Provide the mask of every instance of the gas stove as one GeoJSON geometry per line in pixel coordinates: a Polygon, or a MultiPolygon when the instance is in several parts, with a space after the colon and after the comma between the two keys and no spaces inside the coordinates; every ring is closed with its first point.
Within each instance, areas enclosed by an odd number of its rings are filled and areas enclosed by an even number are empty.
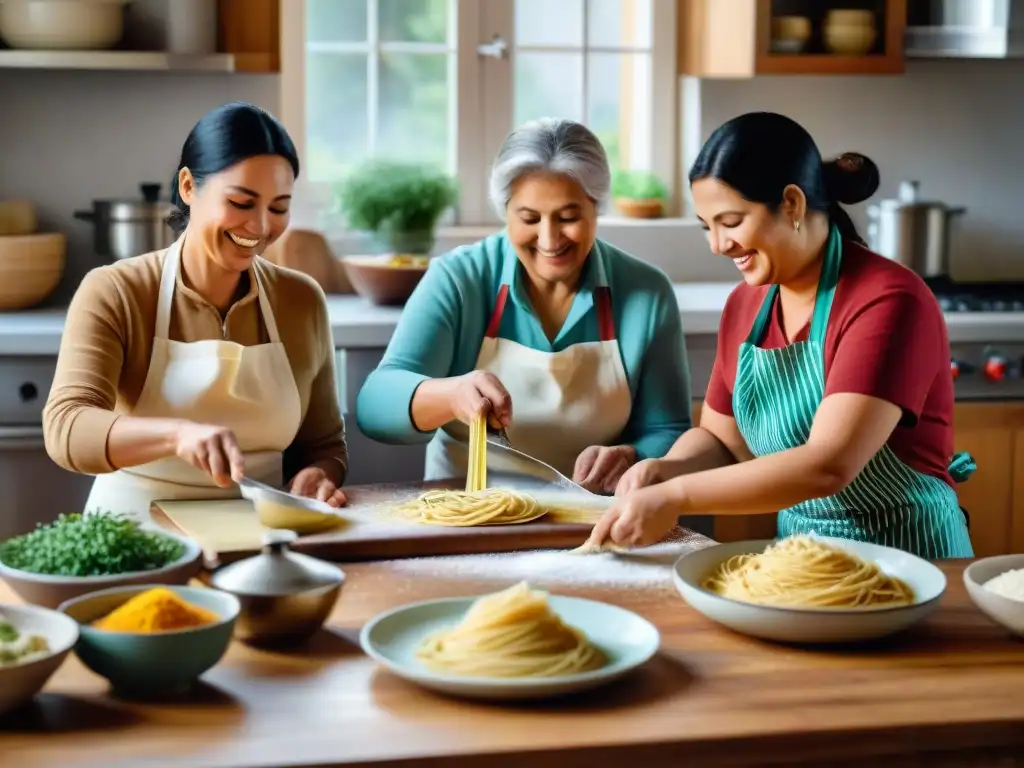
{"type": "Polygon", "coordinates": [[[947,278],[932,278],[926,280],[944,312],[1024,312],[1024,282],[1015,282],[957,283],[947,278]]]}
{"type": "MultiPolygon", "coordinates": [[[[981,341],[951,344],[951,372],[954,377],[957,400],[1024,400],[1024,335],[1019,340],[999,342],[981,341]]],[[[951,315],[1014,313],[1024,313],[1024,282],[958,283],[947,278],[934,278],[926,280],[944,312],[951,315]]],[[[998,317],[990,317],[994,325],[999,323],[998,317]]],[[[1006,339],[1007,334],[999,334],[1000,338],[1006,339]]]]}

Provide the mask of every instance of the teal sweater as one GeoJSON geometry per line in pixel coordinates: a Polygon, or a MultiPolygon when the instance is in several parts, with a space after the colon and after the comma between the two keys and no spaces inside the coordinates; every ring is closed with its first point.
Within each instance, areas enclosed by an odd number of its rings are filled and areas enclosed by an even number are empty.
{"type": "Polygon", "coordinates": [[[365,381],[357,398],[356,417],[360,430],[372,439],[391,444],[426,443],[434,433],[418,431],[411,419],[411,402],[418,385],[426,379],[458,376],[473,370],[500,285],[511,285],[498,336],[538,350],[556,352],[578,343],[600,340],[593,290],[598,285],[610,286],[617,338],[633,401],[630,419],[617,443],[634,445],[640,458],[660,458],[691,424],[691,389],[680,313],[672,286],[662,271],[598,239],[586,263],[582,283],[559,334],[550,342],[531,308],[518,258],[503,232],[435,258],[406,305],[380,365],[365,381]]]}

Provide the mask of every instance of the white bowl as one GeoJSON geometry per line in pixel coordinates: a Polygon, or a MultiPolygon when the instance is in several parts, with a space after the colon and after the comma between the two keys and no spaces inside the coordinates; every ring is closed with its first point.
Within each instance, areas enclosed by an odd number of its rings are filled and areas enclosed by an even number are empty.
{"type": "Polygon", "coordinates": [[[747,541],[723,544],[685,554],[675,562],[673,576],[676,587],[690,605],[708,618],[740,633],[768,640],[791,643],[842,643],[869,640],[896,633],[920,621],[937,609],[947,582],[944,573],[933,564],[907,552],[879,545],[820,536],[823,541],[842,547],[864,559],[874,562],[887,574],[900,578],[912,588],[916,599],[912,605],[866,610],[787,608],[750,604],[717,595],[703,588],[701,583],[720,563],[736,555],[759,553],[776,540],[747,541]]]}
{"type": "Polygon", "coordinates": [[[991,592],[984,588],[985,582],[1007,571],[1024,568],[1024,554],[1011,554],[980,559],[966,568],[963,577],[967,592],[976,606],[992,620],[1016,635],[1024,636],[1024,601],[1014,600],[991,592]]]}
{"type": "Polygon", "coordinates": [[[60,666],[79,638],[78,624],[72,618],[56,611],[36,606],[18,605],[0,605],[0,614],[20,632],[44,636],[47,640],[50,650],[46,656],[8,666],[0,665],[0,716],[27,703],[34,695],[40,691],[60,666]]]}
{"type": "Polygon", "coordinates": [[[153,532],[180,541],[184,546],[184,552],[178,559],[158,569],[99,576],[72,576],[41,574],[17,569],[0,562],[0,577],[26,603],[52,608],[56,608],[66,601],[78,596],[105,589],[141,584],[185,585],[202,570],[202,550],[197,541],[162,530],[153,532]]]}
{"type": "Polygon", "coordinates": [[[41,50],[83,50],[110,49],[120,42],[124,32],[124,7],[129,0],[3,0],[0,4],[0,36],[13,48],[41,50]]]}

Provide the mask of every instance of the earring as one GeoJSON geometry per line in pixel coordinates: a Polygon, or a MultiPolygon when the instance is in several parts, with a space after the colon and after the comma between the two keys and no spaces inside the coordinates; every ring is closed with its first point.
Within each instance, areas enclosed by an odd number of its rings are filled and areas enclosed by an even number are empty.
{"type": "Polygon", "coordinates": [[[792,223],[796,232],[800,231],[801,224],[799,220],[797,220],[792,223]]]}

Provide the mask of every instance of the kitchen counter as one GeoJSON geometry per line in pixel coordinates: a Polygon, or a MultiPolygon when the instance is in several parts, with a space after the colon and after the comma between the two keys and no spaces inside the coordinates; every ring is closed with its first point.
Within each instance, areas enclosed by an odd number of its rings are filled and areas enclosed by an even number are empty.
{"type": "MultiPolygon", "coordinates": [[[[32,705],[0,726],[4,764],[125,767],[254,768],[322,765],[469,768],[582,768],[586,766],[773,765],[1014,765],[1024,749],[1024,648],[972,606],[961,581],[965,560],[941,564],[950,582],[938,612],[902,638],[855,649],[810,650],[768,644],[721,629],[689,608],[674,590],[668,565],[679,552],[659,555],[659,568],[643,567],[635,558],[613,561],[546,552],[346,564],[347,581],[329,625],[302,653],[259,652],[236,643],[189,698],[155,704],[131,703],[108,698],[106,685],[71,656],[32,705]],[[663,634],[660,655],[628,679],[575,699],[527,705],[477,704],[440,697],[401,681],[375,665],[357,646],[357,631],[371,616],[401,604],[431,598],[493,592],[529,574],[531,581],[552,591],[618,603],[652,620],[663,634]]],[[[0,604],[13,595],[0,584],[0,604]]]]}
{"type": "MultiPolygon", "coordinates": [[[[336,348],[352,349],[385,347],[390,339],[401,312],[400,307],[378,307],[355,295],[332,295],[327,298],[336,348]]],[[[7,313],[0,313],[0,356],[24,355],[53,356],[58,351],[65,318],[65,309],[57,308],[7,313]]],[[[722,310],[734,283],[679,283],[674,286],[681,313],[682,324],[687,335],[716,334],[722,310]]],[[[1024,313],[946,313],[951,343],[986,342],[1024,342],[1024,313]]]]}

